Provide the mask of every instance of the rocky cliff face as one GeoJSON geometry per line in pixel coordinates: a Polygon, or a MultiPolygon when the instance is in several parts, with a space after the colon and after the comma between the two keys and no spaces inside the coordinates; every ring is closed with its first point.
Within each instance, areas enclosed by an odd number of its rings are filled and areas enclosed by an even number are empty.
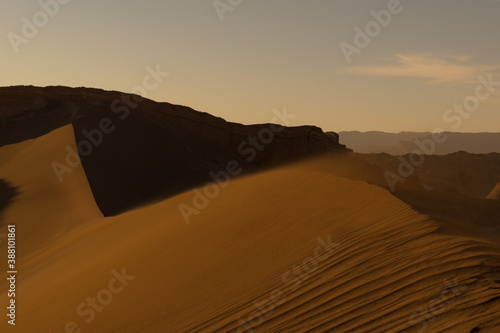
{"type": "Polygon", "coordinates": [[[320,128],[312,126],[285,127],[269,124],[247,126],[229,122],[223,119],[182,106],[156,102],[133,95],[87,88],[46,87],[18,87],[0,88],[0,146],[36,138],[62,126],[72,124],[81,160],[97,203],[105,215],[113,215],[150,201],[174,195],[206,183],[226,177],[229,165],[242,171],[237,174],[247,173],[325,153],[344,153],[349,150],[339,143],[337,135],[324,133],[320,128]]]}
{"type": "Polygon", "coordinates": [[[188,107],[164,103],[158,103],[145,99],[137,103],[134,96],[118,92],[87,88],[17,86],[0,88],[0,146],[14,143],[37,137],[65,125],[90,117],[106,114],[114,110],[116,114],[124,113],[123,108],[127,107],[134,114],[146,117],[167,129],[181,128],[191,135],[199,137],[209,143],[217,146],[224,150],[237,152],[238,146],[250,136],[261,135],[266,142],[271,141],[260,159],[264,162],[277,162],[313,154],[334,151],[346,151],[346,147],[340,144],[338,136],[334,133],[325,134],[320,128],[313,126],[287,127],[274,131],[270,140],[269,124],[247,126],[229,122],[206,113],[196,111],[188,107]]]}

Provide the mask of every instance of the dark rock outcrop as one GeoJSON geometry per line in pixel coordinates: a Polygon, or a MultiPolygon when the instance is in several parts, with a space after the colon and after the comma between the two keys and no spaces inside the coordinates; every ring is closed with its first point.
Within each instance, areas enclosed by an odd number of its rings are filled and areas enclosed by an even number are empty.
{"type": "Polygon", "coordinates": [[[86,174],[97,203],[105,215],[114,215],[137,206],[186,191],[192,188],[214,180],[214,175],[223,176],[231,162],[236,164],[243,174],[326,153],[343,153],[348,151],[338,140],[338,135],[326,134],[316,126],[280,127],[269,124],[245,126],[182,106],[156,102],[133,95],[117,92],[85,88],[16,86],[0,89],[0,146],[35,138],[65,125],[72,124],[75,131],[75,137],[86,174]],[[101,132],[103,121],[109,133],[101,132]]]}

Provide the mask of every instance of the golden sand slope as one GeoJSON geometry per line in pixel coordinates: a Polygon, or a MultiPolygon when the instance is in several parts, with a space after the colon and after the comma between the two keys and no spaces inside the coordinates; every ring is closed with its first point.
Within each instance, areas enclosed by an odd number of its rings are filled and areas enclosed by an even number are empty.
{"type": "Polygon", "coordinates": [[[500,199],[500,182],[491,192],[488,196],[487,198],[490,199],[500,199]]]}
{"type": "MultiPolygon", "coordinates": [[[[58,239],[35,258],[19,267],[20,273],[18,323],[15,332],[91,332],[399,332],[469,332],[478,326],[481,332],[500,332],[499,247],[479,239],[470,239],[441,234],[436,223],[417,213],[383,189],[361,182],[336,177],[303,164],[279,169],[233,181],[186,225],[178,209],[180,204],[192,204],[193,192],[186,193],[157,204],[75,229],[58,239]]],[[[61,218],[40,219],[39,223],[67,223],[61,218]]],[[[31,240],[19,231],[20,246],[31,240]]],[[[57,209],[62,206],[54,200],[52,208],[57,209]]],[[[5,290],[1,289],[0,299],[5,299],[5,290]]],[[[1,322],[0,328],[3,333],[7,324],[1,322]]]]}
{"type": "Polygon", "coordinates": [[[54,161],[64,162],[67,153],[66,146],[70,146],[76,152],[76,145],[72,126],[68,125],[39,138],[12,145],[5,146],[0,148],[0,178],[4,178],[13,186],[18,188],[19,194],[7,208],[2,217],[3,225],[12,224],[16,225],[23,238],[23,245],[18,247],[18,258],[26,255],[53,241],[84,222],[102,216],[95,203],[82,166],[73,169],[73,173],[66,173],[61,184],[51,166],[54,161]]]}

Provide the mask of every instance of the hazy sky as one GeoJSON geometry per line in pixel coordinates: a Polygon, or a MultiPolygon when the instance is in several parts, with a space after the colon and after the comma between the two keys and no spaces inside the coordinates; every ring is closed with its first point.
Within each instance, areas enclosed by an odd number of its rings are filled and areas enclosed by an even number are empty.
{"type": "Polygon", "coordinates": [[[296,117],[291,125],[313,124],[332,131],[352,130],[429,131],[438,128],[463,132],[500,131],[500,86],[479,89],[482,97],[478,106],[473,103],[480,76],[500,82],[500,18],[500,0],[402,0],[399,6],[392,0],[353,1],[335,0],[218,0],[218,13],[212,0],[72,0],[55,11],[54,0],[44,0],[52,17],[43,12],[39,1],[4,0],[0,11],[1,61],[0,85],[51,85],[84,86],[129,92],[144,81],[147,66],[171,73],[157,88],[146,93],[151,99],[189,106],[233,121],[247,124],[268,122],[274,117],[273,108],[285,108],[296,117]],[[461,114],[447,110],[467,98],[474,111],[461,114]],[[355,44],[355,26],[365,31],[367,23],[371,35],[369,45],[361,39],[355,44]],[[357,48],[349,64],[340,46],[343,42],[357,48]],[[390,23],[384,14],[379,18],[385,27],[378,23],[370,12],[383,10],[392,9],[390,23]],[[30,29],[31,24],[39,25],[37,33],[30,29]]]}

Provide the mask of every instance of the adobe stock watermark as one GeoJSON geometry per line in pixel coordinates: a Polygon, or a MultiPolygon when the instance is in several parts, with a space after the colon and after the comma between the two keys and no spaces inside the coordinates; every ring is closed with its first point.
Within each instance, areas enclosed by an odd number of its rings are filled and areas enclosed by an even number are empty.
{"type": "MultiPolygon", "coordinates": [[[[215,199],[220,193],[222,189],[226,188],[230,182],[231,178],[239,176],[244,171],[239,161],[234,160],[227,162],[225,170],[216,173],[212,171],[208,174],[213,181],[205,186],[202,191],[198,189],[193,190],[194,195],[192,201],[192,206],[183,203],[178,206],[180,212],[186,224],[189,225],[190,221],[192,215],[199,215],[203,209],[207,208],[211,199],[215,199]]],[[[274,141],[276,134],[283,131],[284,127],[281,125],[272,124],[279,120],[286,126],[290,124],[290,119],[294,119],[296,116],[288,113],[285,106],[282,111],[275,108],[272,112],[276,115],[271,120],[271,124],[267,127],[260,129],[257,135],[249,137],[238,145],[237,152],[249,163],[253,162],[260,152],[264,151],[269,144],[274,141]]]]}
{"type": "MultiPolygon", "coordinates": [[[[121,273],[115,269],[111,270],[112,277],[105,288],[101,289],[94,295],[88,297],[79,304],[76,308],[76,314],[80,317],[86,325],[90,325],[96,318],[98,314],[104,311],[106,307],[110,305],[113,300],[115,295],[122,293],[127,285],[137,277],[126,274],[126,269],[122,268],[121,273]]],[[[81,333],[82,331],[81,325],[76,321],[69,321],[64,326],[62,331],[56,333],[81,333]]]]}
{"type": "Polygon", "coordinates": [[[25,16],[21,18],[22,25],[21,30],[21,34],[10,32],[6,35],[15,53],[19,54],[21,45],[26,45],[39,34],[40,29],[44,28],[50,21],[52,19],[58,15],[62,6],[68,4],[72,0],[40,0],[38,3],[40,10],[34,13],[30,19],[25,16]]]}
{"type": "MultiPolygon", "coordinates": [[[[397,183],[403,183],[409,177],[413,175],[417,168],[424,164],[426,157],[424,156],[434,154],[438,145],[442,144],[448,140],[448,137],[441,128],[435,128],[430,138],[416,139],[413,141],[418,148],[410,153],[407,160],[402,156],[397,157],[400,162],[397,170],[398,174],[388,171],[384,173],[385,178],[391,192],[395,192],[397,183]]],[[[480,108],[481,103],[489,99],[500,86],[500,82],[494,81],[493,74],[490,73],[487,77],[481,76],[478,77],[479,84],[474,88],[474,94],[468,96],[460,103],[455,103],[453,107],[445,111],[442,117],[444,122],[450,124],[452,130],[457,130],[462,126],[464,119],[468,119],[476,111],[480,108]]]]}
{"type": "MultiPolygon", "coordinates": [[[[110,118],[102,118],[99,122],[99,127],[91,130],[83,130],[82,133],[87,140],[80,140],[77,144],[77,153],[72,147],[68,145],[64,148],[67,152],[65,159],[65,163],[61,163],[57,161],[53,161],[51,166],[60,183],[64,180],[63,176],[67,173],[72,173],[74,169],[80,166],[82,159],[91,155],[94,148],[102,144],[106,134],[111,134],[117,127],[110,118]]],[[[132,109],[136,109],[139,105],[147,96],[149,91],[156,89],[170,74],[166,72],[162,72],[159,63],[156,68],[146,67],[147,74],[144,76],[142,84],[137,86],[132,89],[132,95],[122,94],[120,98],[114,100],[111,104],[111,111],[116,114],[121,121],[127,119],[132,109]]]]}
{"type": "MultiPolygon", "coordinates": [[[[370,13],[373,19],[366,23],[363,30],[357,26],[354,27],[355,34],[353,38],[353,43],[351,44],[344,41],[339,44],[339,46],[348,64],[351,64],[353,55],[355,54],[359,55],[362,51],[364,49],[370,45],[373,39],[379,36],[385,28],[386,29],[390,24],[394,16],[401,14],[404,8],[402,5],[400,0],[389,0],[387,4],[387,9],[383,9],[379,11],[371,10],[370,13]]],[[[407,0],[411,2],[413,0],[407,0]]]]}
{"type": "Polygon", "coordinates": [[[235,8],[236,8],[241,5],[244,1],[245,0],[214,0],[213,3],[214,8],[221,22],[225,19],[224,15],[228,12],[233,12],[235,8]]]}
{"type": "Polygon", "coordinates": [[[298,289],[302,283],[308,279],[312,273],[318,269],[320,263],[328,259],[333,253],[333,249],[340,245],[331,242],[331,234],[324,240],[320,237],[317,238],[318,245],[314,251],[314,255],[304,259],[299,265],[294,265],[282,275],[283,286],[272,291],[266,299],[261,302],[253,301],[255,310],[250,312],[245,320],[241,317],[237,318],[238,326],[237,333],[248,332],[254,332],[255,329],[263,324],[265,320],[272,316],[276,308],[283,304],[287,300],[284,294],[287,290],[294,291],[298,289]],[[323,255],[319,254],[323,251],[323,255]]]}
{"type": "MultiPolygon", "coordinates": [[[[410,327],[420,326],[417,332],[420,333],[424,332],[428,327],[430,323],[434,321],[438,315],[443,313],[448,305],[454,302],[456,298],[463,294],[467,288],[466,286],[460,285],[459,286],[457,277],[455,277],[453,282],[448,280],[443,281],[446,287],[441,291],[439,296],[431,301],[424,307],[420,307],[417,312],[411,313],[409,320],[410,327]]],[[[406,331],[401,332],[406,333],[406,331]]]]}

